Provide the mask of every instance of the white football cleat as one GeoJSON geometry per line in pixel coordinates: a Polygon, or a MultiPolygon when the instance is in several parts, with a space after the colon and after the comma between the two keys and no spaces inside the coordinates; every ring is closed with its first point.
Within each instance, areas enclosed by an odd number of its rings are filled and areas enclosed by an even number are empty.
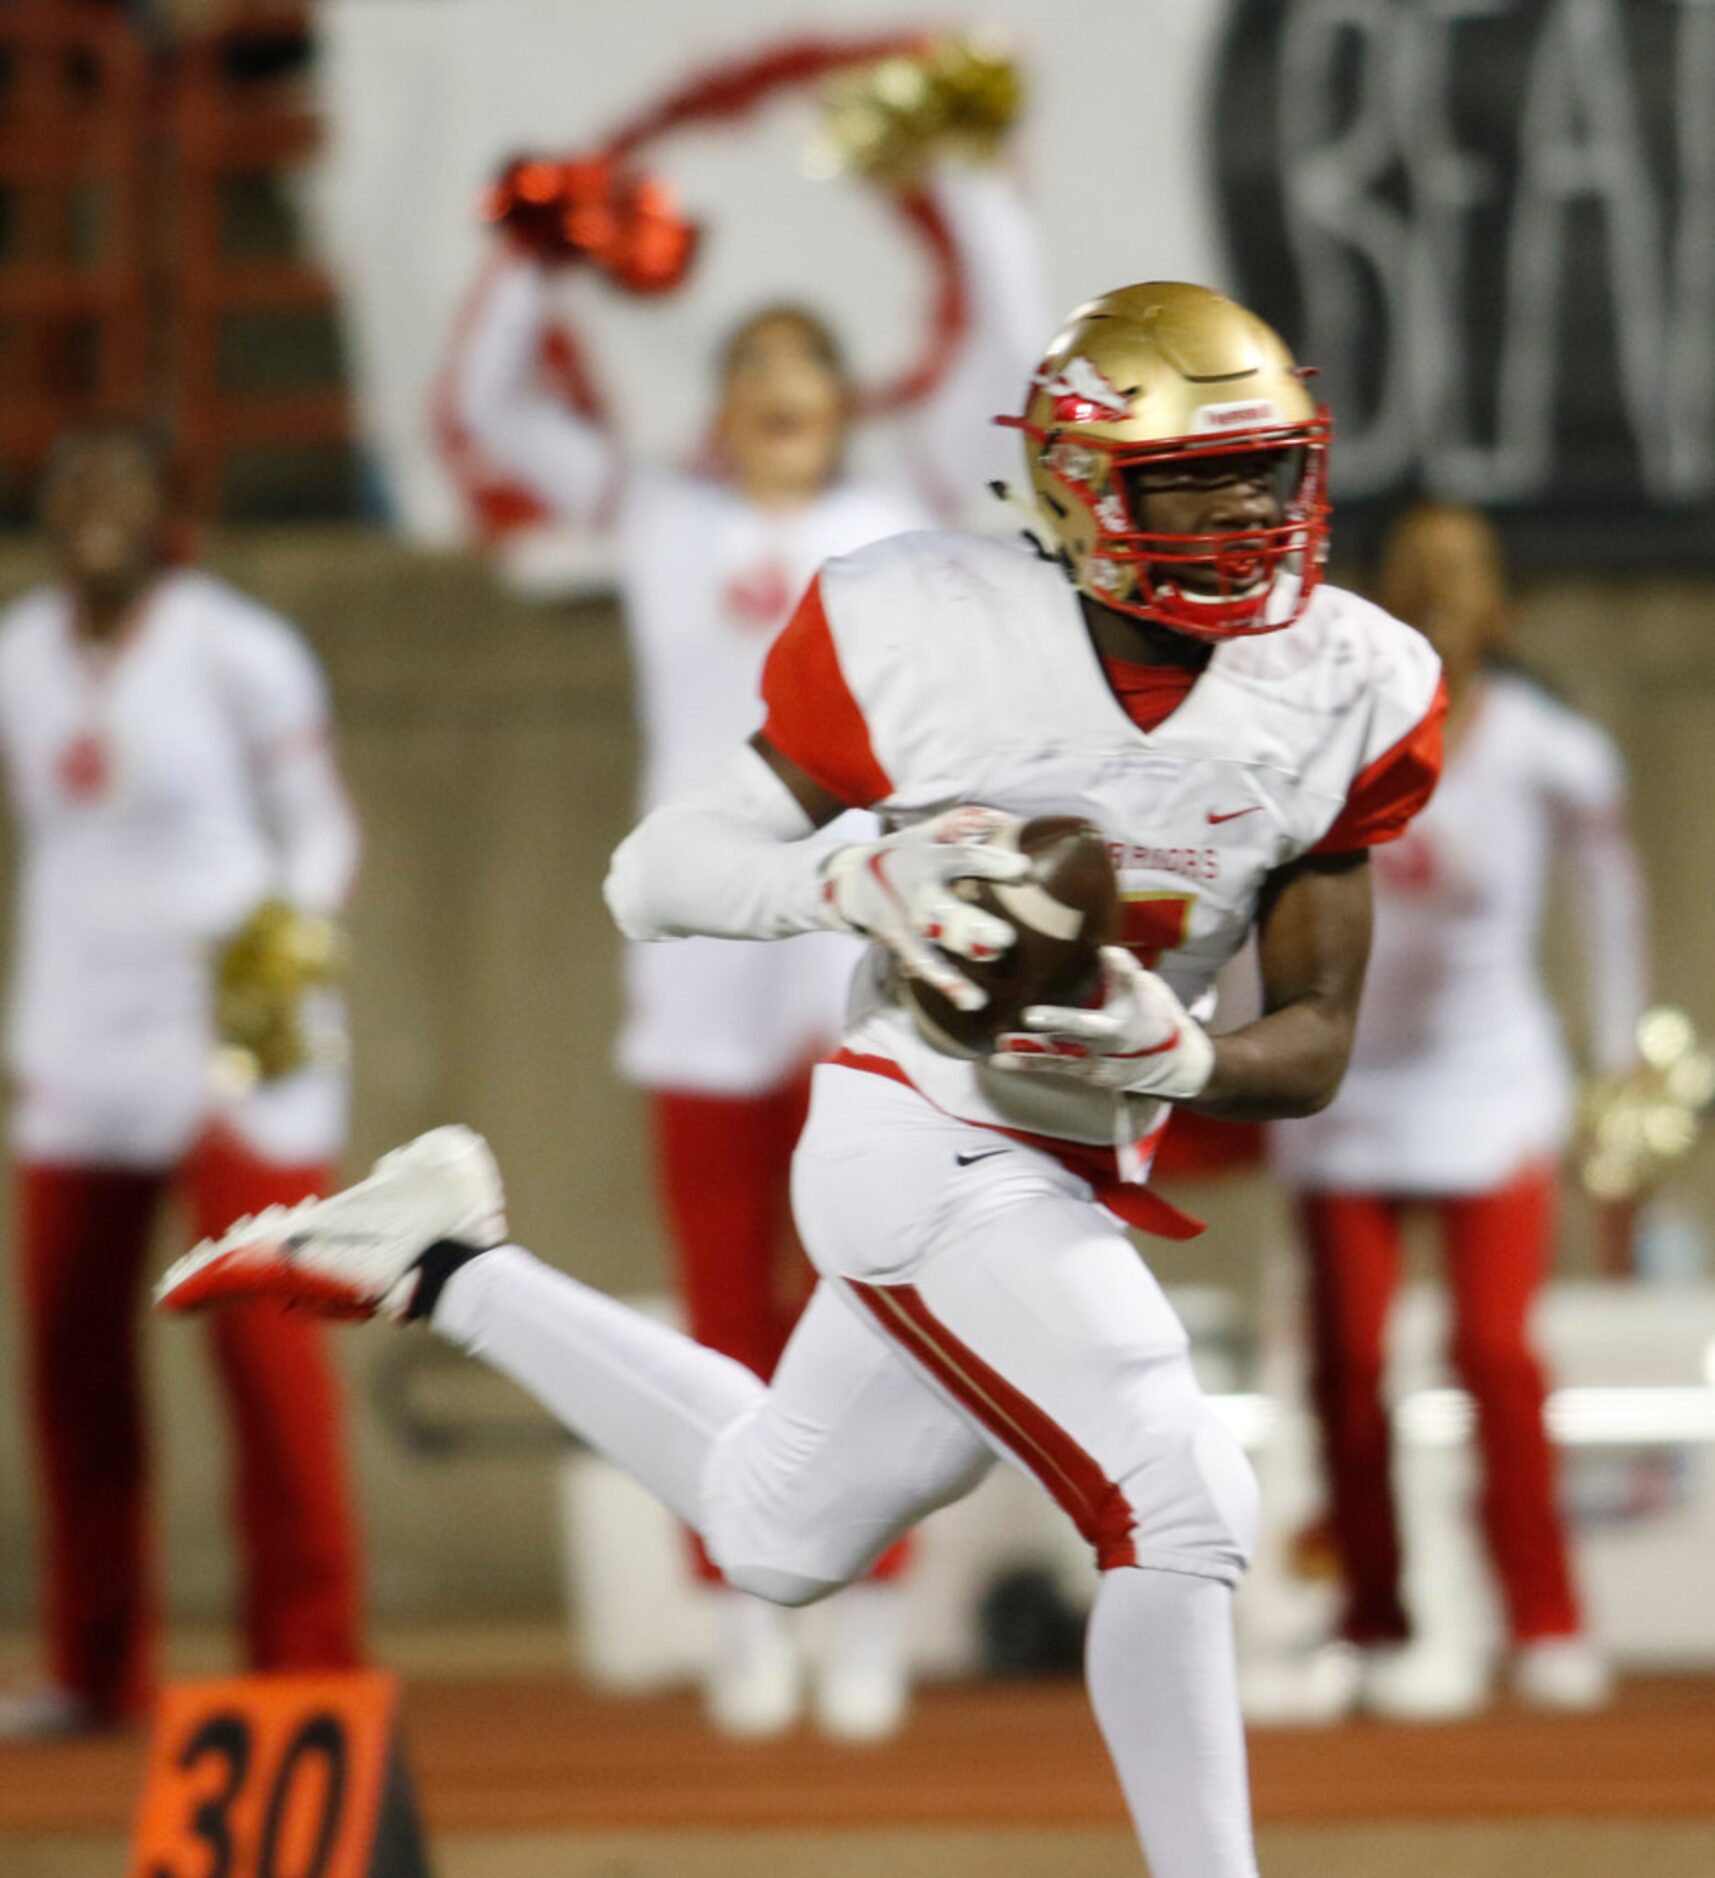
{"type": "Polygon", "coordinates": [[[155,1303],[174,1312],[248,1299],[271,1298],[332,1318],[405,1317],[417,1288],[416,1266],[429,1247],[443,1241],[482,1250],[502,1243],[506,1233],[503,1187],[493,1155],[481,1135],[460,1125],[434,1129],[379,1159],[368,1178],[326,1199],[313,1199],[241,1219],[217,1240],[204,1241],[174,1264],[156,1287],[155,1303]]]}
{"type": "Polygon", "coordinates": [[[1530,1707],[1568,1713],[1589,1712],[1603,1707],[1612,1696],[1612,1673],[1606,1660],[1588,1639],[1577,1635],[1541,1639],[1519,1646],[1512,1667],[1512,1686],[1519,1699],[1530,1707]]]}

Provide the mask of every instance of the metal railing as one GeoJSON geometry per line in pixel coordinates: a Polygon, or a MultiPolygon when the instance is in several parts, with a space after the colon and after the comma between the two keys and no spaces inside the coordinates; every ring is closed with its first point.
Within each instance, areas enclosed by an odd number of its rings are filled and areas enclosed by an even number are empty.
{"type": "Polygon", "coordinates": [[[152,46],[122,12],[50,0],[15,0],[0,9],[0,418],[0,460],[15,475],[30,475],[57,431],[95,413],[146,416],[171,428],[200,513],[219,514],[226,462],[235,451],[343,443],[350,434],[349,400],[339,379],[289,390],[236,382],[222,367],[232,353],[230,323],[249,315],[325,311],[333,293],[320,268],[294,254],[264,259],[237,250],[229,237],[232,186],[260,175],[283,176],[312,158],[320,133],[301,76],[310,39],[310,10],[301,4],[246,4],[166,48],[152,46]]]}
{"type": "Polygon", "coordinates": [[[223,329],[231,316],[324,310],[332,305],[333,291],[321,268],[300,258],[253,258],[231,252],[224,236],[226,186],[237,179],[292,171],[313,156],[321,128],[304,95],[300,68],[271,56],[308,42],[308,9],[297,5],[251,6],[224,24],[185,41],[174,80],[172,170],[177,230],[174,244],[173,343],[177,431],[199,508],[207,514],[218,508],[224,466],[233,451],[261,446],[292,447],[343,442],[350,434],[350,407],[343,383],[287,390],[237,386],[222,377],[223,329]]]}
{"type": "Polygon", "coordinates": [[[126,19],[109,11],[41,0],[15,0],[0,12],[0,56],[6,80],[0,99],[0,191],[10,232],[0,259],[0,457],[17,470],[32,467],[57,431],[74,416],[140,409],[147,397],[150,364],[145,250],[151,80],[145,49],[126,19]]]}

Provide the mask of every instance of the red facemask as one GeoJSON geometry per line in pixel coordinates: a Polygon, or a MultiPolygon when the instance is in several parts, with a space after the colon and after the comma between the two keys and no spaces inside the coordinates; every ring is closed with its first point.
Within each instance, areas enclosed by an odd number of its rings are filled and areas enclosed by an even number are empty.
{"type": "Polygon", "coordinates": [[[1001,418],[1001,424],[1022,430],[1039,445],[1058,484],[1089,513],[1095,525],[1094,541],[1076,580],[1099,603],[1201,639],[1216,640],[1283,630],[1301,618],[1325,568],[1330,508],[1326,488],[1326,460],[1332,425],[1325,406],[1309,422],[1196,438],[1129,443],[1040,428],[1020,418],[1001,418]],[[1278,523],[1195,534],[1165,534],[1140,527],[1133,470],[1231,456],[1274,457],[1290,472],[1278,523]]]}

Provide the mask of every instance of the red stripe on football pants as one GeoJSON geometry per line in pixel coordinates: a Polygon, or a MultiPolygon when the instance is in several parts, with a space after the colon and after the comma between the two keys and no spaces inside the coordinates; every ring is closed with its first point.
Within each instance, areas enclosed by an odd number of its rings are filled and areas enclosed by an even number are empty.
{"type": "Polygon", "coordinates": [[[872,1286],[846,1279],[849,1288],[891,1341],[915,1358],[979,1424],[1016,1456],[1041,1482],[1093,1548],[1101,1570],[1135,1565],[1134,1513],[1122,1490],[1107,1478],[1099,1463],[1053,1420],[966,1345],[930,1311],[914,1286],[872,1286]]]}

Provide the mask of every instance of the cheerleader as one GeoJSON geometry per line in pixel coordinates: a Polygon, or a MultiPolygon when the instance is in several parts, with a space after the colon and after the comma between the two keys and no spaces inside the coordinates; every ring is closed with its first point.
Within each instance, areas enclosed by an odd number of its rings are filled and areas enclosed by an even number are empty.
{"type": "MultiPolygon", "coordinates": [[[[119,1726],[142,1715],[154,1682],[155,1623],[137,1318],[149,1241],[164,1201],[177,1193],[199,1238],[246,1214],[328,1191],[348,1105],[336,1000],[281,998],[307,943],[323,944],[356,870],[358,831],[332,755],[325,686],[312,654],[292,626],[223,583],[171,559],[175,519],[167,458],[147,432],[110,423],[62,438],[47,467],[42,517],[58,575],[0,616],[0,735],[22,847],[8,1031],[15,1227],[27,1389],[40,1492],[47,1683],[0,1703],[0,1735],[41,1737],[119,1726]],[[223,1089],[215,1073],[222,988],[271,1074],[245,1092],[223,1089]]],[[[211,1323],[212,1353],[233,1422],[245,1640],[254,1669],[294,1672],[351,1667],[359,1658],[359,1579],[335,1375],[311,1320],[256,1302],[211,1323]]]]}
{"type": "Polygon", "coordinates": [[[1569,873],[1588,965],[1591,1067],[1606,1074],[1630,1069],[1645,995],[1645,918],[1640,873],[1627,824],[1625,774],[1610,738],[1500,657],[1511,612],[1499,542],[1487,521],[1466,510],[1426,505],[1404,517],[1385,546],[1378,600],[1429,638],[1444,662],[1450,701],[1444,774],[1435,797],[1401,841],[1375,854],[1375,935],[1353,1060],[1337,1101],[1323,1114],[1273,1130],[1274,1164],[1292,1188],[1309,1265],[1314,1389],[1329,1485],[1332,1537],[1345,1579],[1344,1639],[1355,1647],[1355,1699],[1380,1712],[1424,1717],[1468,1712],[1486,1697],[1487,1665],[1409,1642],[1383,1374],[1386,1325],[1400,1275],[1403,1220],[1425,1212],[1437,1228],[1450,1293],[1452,1365],[1476,1405],[1481,1527],[1502,1596],[1517,1693],[1541,1707],[1588,1708],[1603,1700],[1609,1678],[1578,1606],[1543,1415],[1546,1382],[1530,1333],[1531,1308],[1552,1263],[1561,1163],[1572,1116],[1574,1077],[1538,959],[1543,898],[1556,865],[1569,873]]]}

